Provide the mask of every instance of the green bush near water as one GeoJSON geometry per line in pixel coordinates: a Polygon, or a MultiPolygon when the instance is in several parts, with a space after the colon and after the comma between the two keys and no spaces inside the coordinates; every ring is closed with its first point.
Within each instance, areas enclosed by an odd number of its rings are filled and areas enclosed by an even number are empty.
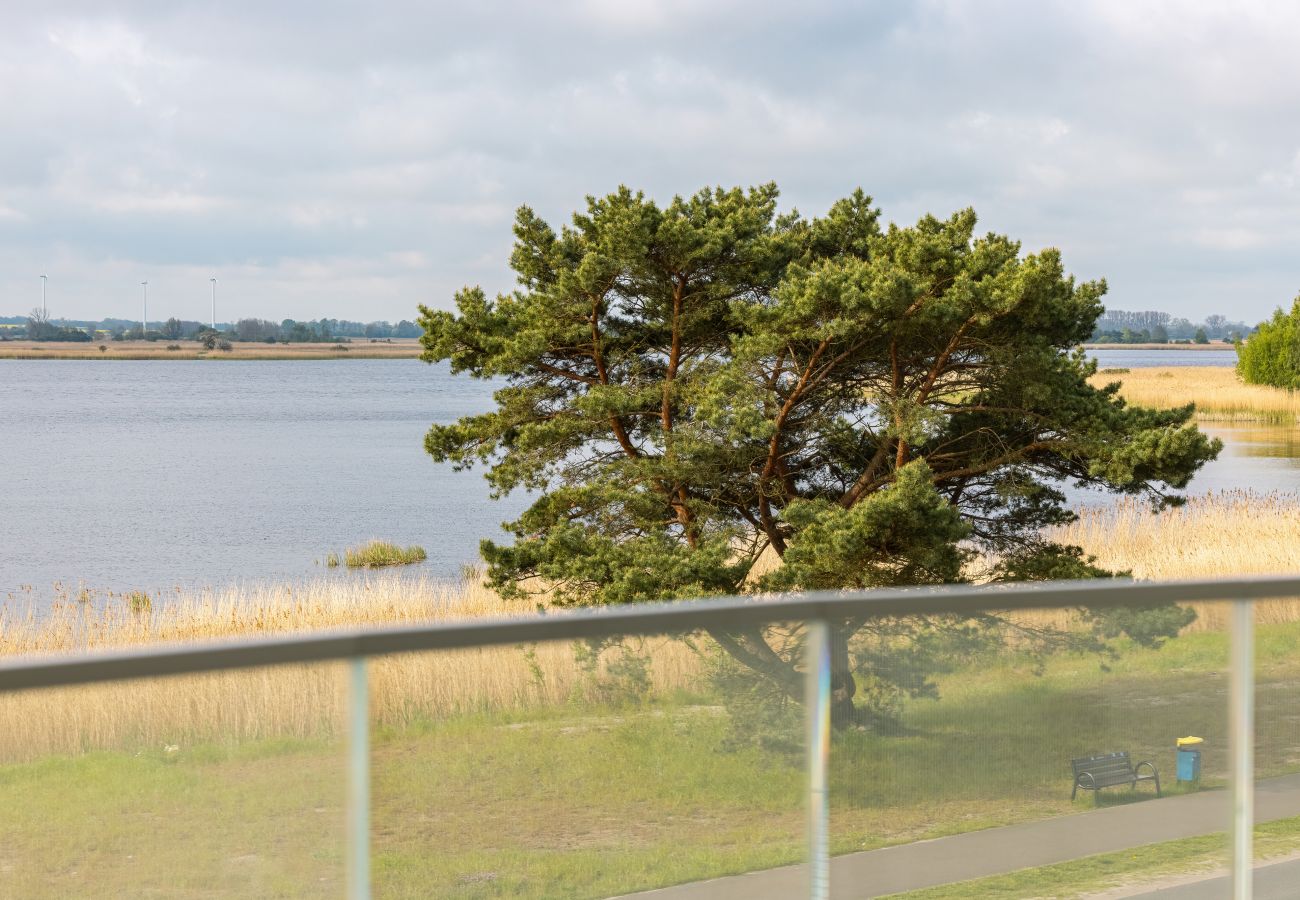
{"type": "Polygon", "coordinates": [[[1274,386],[1291,390],[1300,388],[1300,296],[1294,300],[1289,314],[1278,308],[1270,320],[1261,323],[1248,342],[1236,344],[1238,355],[1237,372],[1246,383],[1274,386]]]}
{"type": "Polygon", "coordinates": [[[358,547],[345,549],[341,558],[336,552],[330,552],[326,558],[326,566],[337,567],[342,563],[349,568],[376,568],[400,565],[408,565],[424,561],[428,557],[423,547],[414,545],[404,548],[390,542],[378,540],[373,540],[358,547]]]}

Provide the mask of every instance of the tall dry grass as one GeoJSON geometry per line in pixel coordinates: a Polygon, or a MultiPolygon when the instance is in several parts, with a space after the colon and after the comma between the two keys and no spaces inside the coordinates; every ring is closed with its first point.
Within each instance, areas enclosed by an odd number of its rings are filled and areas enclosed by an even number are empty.
{"type": "MultiPolygon", "coordinates": [[[[1241,491],[1217,492],[1189,499],[1185,506],[1156,513],[1144,502],[1127,498],[1113,505],[1082,508],[1078,521],[1054,530],[1051,536],[1060,542],[1079,545],[1104,568],[1131,571],[1134,578],[1153,581],[1199,578],[1223,578],[1243,575],[1300,573],[1300,495],[1294,493],[1241,491]]],[[[1257,603],[1257,618],[1265,624],[1300,620],[1300,601],[1282,599],[1257,603]]],[[[1226,626],[1222,604],[1199,605],[1199,615],[1191,630],[1217,630],[1226,626]]]]}
{"type": "MultiPolygon", "coordinates": [[[[448,583],[388,573],[346,580],[322,580],[296,586],[242,587],[177,595],[132,605],[125,596],[84,598],[67,591],[48,615],[0,616],[0,659],[20,655],[103,651],[147,644],[211,641],[343,628],[402,625],[522,614],[533,609],[508,602],[473,582],[448,583]]],[[[319,737],[339,734],[344,718],[344,673],[339,665],[315,665],[220,673],[0,695],[0,762],[104,748],[158,747],[208,741],[276,737],[319,737]]],[[[1102,565],[1147,580],[1300,572],[1300,494],[1241,492],[1193,497],[1185,507],[1156,514],[1140,501],[1126,500],[1113,506],[1083,508],[1079,521],[1053,531],[1055,540],[1080,545],[1102,565]]],[[[371,701],[375,723],[397,727],[431,716],[592,702],[604,698],[625,649],[609,648],[593,669],[568,642],[392,656],[371,661],[371,701]]],[[[692,646],[672,638],[638,640],[625,648],[648,661],[648,689],[660,693],[701,686],[708,663],[692,646]]],[[[1300,603],[1281,600],[1259,604],[1259,620],[1264,623],[1300,620],[1300,603]]],[[[1220,607],[1205,603],[1193,630],[1225,628],[1220,607]]],[[[1038,624],[1074,625],[1067,613],[1041,613],[1038,624]]]]}
{"type": "MultiPolygon", "coordinates": [[[[345,683],[341,666],[330,664],[216,673],[0,695],[0,762],[28,759],[56,753],[276,737],[318,737],[339,734],[344,720],[345,683]]],[[[122,597],[100,602],[64,598],[47,616],[0,617],[0,656],[103,651],[147,644],[213,641],[342,628],[407,625],[521,614],[530,611],[474,584],[382,575],[347,581],[323,580],[290,587],[242,587],[180,595],[134,613],[122,597]]],[[[483,710],[504,710],[595,699],[607,692],[610,669],[627,651],[647,658],[650,689],[661,693],[697,685],[706,663],[690,646],[674,639],[646,639],[608,649],[592,669],[570,643],[491,647],[465,651],[397,655],[373,659],[370,668],[372,718],[378,726],[399,726],[426,717],[483,710]]]]}
{"type": "Polygon", "coordinates": [[[1124,373],[1095,375],[1090,381],[1095,387],[1117,381],[1121,384],[1120,395],[1133,404],[1158,408],[1169,408],[1195,402],[1198,418],[1203,421],[1248,422],[1252,421],[1285,424],[1300,422],[1300,393],[1272,387],[1245,384],[1238,378],[1234,369],[1225,367],[1189,366],[1162,368],[1136,368],[1124,373]]]}

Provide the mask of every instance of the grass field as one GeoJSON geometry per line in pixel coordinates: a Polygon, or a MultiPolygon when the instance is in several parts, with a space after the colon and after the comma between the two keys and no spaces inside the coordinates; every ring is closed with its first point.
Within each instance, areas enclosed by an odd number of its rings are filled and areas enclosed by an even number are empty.
{"type": "MultiPolygon", "coordinates": [[[[558,702],[440,714],[413,709],[388,724],[376,724],[373,737],[375,872],[379,896],[590,897],[797,861],[804,851],[801,754],[780,749],[778,730],[755,724],[748,736],[774,739],[766,750],[756,741],[734,743],[734,725],[704,678],[674,690],[615,703],[581,690],[558,702]]],[[[17,896],[224,895],[312,896],[336,893],[342,878],[343,737],[326,727],[316,737],[140,742],[123,750],[60,755],[0,767],[0,867],[17,896]]],[[[1033,662],[1011,654],[983,659],[942,679],[939,699],[910,704],[896,734],[849,733],[836,740],[831,759],[833,850],[846,852],[1089,809],[1091,798],[1069,802],[1069,757],[1116,746],[1155,759],[1170,782],[1172,737],[1191,732],[1206,737],[1206,786],[1221,783],[1225,767],[1225,635],[1206,632],[1181,638],[1157,652],[1131,648],[1105,672],[1092,656],[1058,656],[1036,675],[1033,662]]],[[[1295,770],[1300,761],[1295,693],[1300,684],[1300,624],[1262,626],[1258,761],[1262,775],[1295,770]]],[[[330,666],[311,668],[323,694],[341,695],[343,672],[330,666]]],[[[537,655],[542,682],[566,666],[566,645],[537,655]]],[[[268,672],[228,675],[227,690],[255,690],[268,672]]],[[[1119,790],[1105,796],[1106,804],[1137,800],[1119,790]]],[[[43,716],[61,719],[64,704],[48,703],[43,716]]],[[[433,672],[433,654],[421,654],[421,668],[433,672]]],[[[89,701],[106,688],[82,689],[89,701]]]]}
{"type": "MultiPolygon", "coordinates": [[[[709,644],[658,637],[605,648],[599,655],[566,642],[372,660],[375,876],[380,896],[593,897],[798,861],[803,853],[803,785],[798,717],[755,716],[732,704],[716,680],[709,644]]],[[[343,877],[344,671],[331,665],[269,669],[0,696],[0,877],[15,896],[337,896],[343,877]]],[[[983,652],[938,679],[939,697],[905,704],[896,731],[839,734],[831,754],[833,851],[841,853],[1086,810],[1092,798],[1069,802],[1069,758],[1116,748],[1154,759],[1170,783],[1173,738],[1190,733],[1206,738],[1205,787],[1222,784],[1226,763],[1226,641],[1219,608],[1202,604],[1197,625],[1158,651],[1124,645],[1117,660],[1062,654],[1041,662],[1009,649],[983,652]]],[[[124,596],[65,590],[50,617],[0,618],[0,657],[524,612],[470,583],[446,584],[382,573],[304,585],[157,596],[133,607],[124,596]]],[[[1152,578],[1295,570],[1300,537],[1300,499],[1287,495],[1212,496],[1156,518],[1138,504],[1088,512],[1058,537],[1080,543],[1107,565],[1152,578]]],[[[1261,608],[1257,755],[1261,776],[1300,771],[1300,604],[1279,601],[1261,608]]],[[[1068,885],[1134,875],[1119,861],[1094,861],[1009,881],[988,896],[1062,896],[1068,885]]],[[[1161,851],[1151,868],[1193,858],[1212,865],[1214,847],[1182,845],[1161,851]]],[[[1106,796],[1107,803],[1137,800],[1119,791],[1106,796]]]]}
{"type": "Polygon", "coordinates": [[[1090,380],[1095,386],[1120,381],[1122,396],[1134,404],[1158,408],[1167,408],[1195,402],[1198,420],[1209,422],[1261,422],[1273,424],[1293,424],[1300,420],[1300,393],[1266,386],[1244,384],[1229,367],[1187,366],[1163,368],[1134,368],[1126,373],[1098,374],[1090,380]]]}
{"type": "Polygon", "coordinates": [[[349,343],[310,343],[276,344],[234,342],[230,351],[217,349],[207,350],[199,343],[191,341],[108,341],[100,343],[84,343],[9,341],[0,342],[0,359],[186,360],[201,359],[224,360],[280,360],[417,358],[422,350],[417,339],[393,339],[391,343],[354,339],[349,343]],[[179,350],[168,350],[168,345],[179,346],[179,350]]]}

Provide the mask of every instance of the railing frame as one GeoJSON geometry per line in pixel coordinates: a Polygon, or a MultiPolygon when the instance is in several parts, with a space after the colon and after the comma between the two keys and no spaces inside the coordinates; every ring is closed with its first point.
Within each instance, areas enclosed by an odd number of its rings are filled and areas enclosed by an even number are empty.
{"type": "Polygon", "coordinates": [[[348,881],[350,897],[367,900],[370,895],[369,763],[367,658],[379,655],[585,638],[691,632],[703,628],[800,621],[810,625],[806,651],[809,896],[821,900],[829,895],[829,866],[827,773],[831,703],[829,635],[832,623],[850,618],[887,618],[911,615],[963,614],[1043,608],[1113,608],[1196,601],[1233,601],[1231,677],[1233,900],[1251,900],[1254,769],[1254,679],[1253,600],[1300,596],[1300,576],[1145,583],[1111,579],[1079,581],[752,596],[558,612],[506,619],[442,622],[425,626],[320,632],[247,641],[161,646],[73,656],[31,656],[0,662],[0,693],[128,679],[267,666],[346,660],[350,663],[348,881]]]}

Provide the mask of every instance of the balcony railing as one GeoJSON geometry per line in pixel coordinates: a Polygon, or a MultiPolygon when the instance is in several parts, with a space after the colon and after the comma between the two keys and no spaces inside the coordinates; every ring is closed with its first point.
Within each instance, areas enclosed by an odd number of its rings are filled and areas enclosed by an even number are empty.
{"type": "MultiPolygon", "coordinates": [[[[348,897],[365,898],[371,895],[371,762],[368,660],[400,654],[643,635],[672,635],[782,623],[805,623],[806,740],[807,896],[830,897],[831,857],[828,763],[831,746],[831,627],[846,620],[883,621],[901,617],[1085,608],[1146,607],[1154,604],[1221,601],[1230,603],[1228,711],[1231,859],[1232,897],[1248,900],[1252,890],[1255,760],[1254,602],[1266,599],[1300,597],[1300,577],[1263,577],[1228,580],[1143,583],[1109,580],[798,594],[779,597],[737,597],[645,606],[568,611],[501,620],[471,620],[425,626],[330,632],[201,645],[162,646],[74,656],[17,658],[0,664],[0,693],[295,664],[346,661],[349,668],[347,696],[347,795],[346,882],[348,897]]],[[[858,884],[862,896],[872,896],[871,884],[858,884]]]]}

